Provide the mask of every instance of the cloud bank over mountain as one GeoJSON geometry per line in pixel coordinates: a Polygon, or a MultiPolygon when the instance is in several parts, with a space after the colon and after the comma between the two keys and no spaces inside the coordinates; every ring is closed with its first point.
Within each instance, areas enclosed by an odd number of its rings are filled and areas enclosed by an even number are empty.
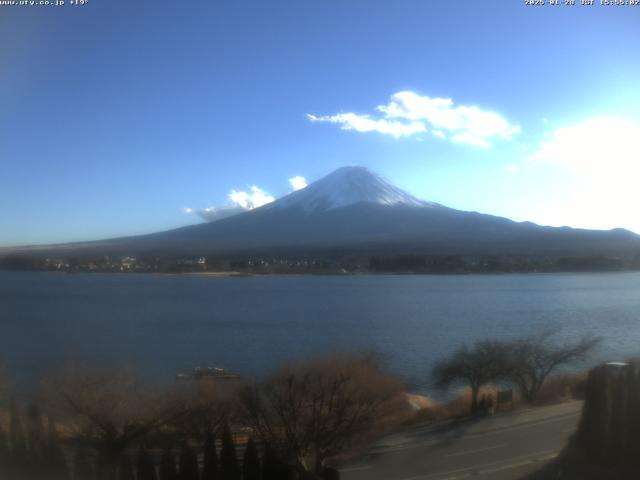
{"type": "MultiPolygon", "coordinates": [[[[239,214],[257,208],[275,201],[275,197],[256,185],[252,185],[248,191],[232,189],[227,197],[231,204],[222,206],[212,206],[198,209],[190,208],[185,208],[184,211],[189,214],[195,213],[207,222],[213,222],[239,214]]],[[[292,191],[297,191],[307,187],[307,180],[302,176],[297,175],[288,179],[292,191]]]]}

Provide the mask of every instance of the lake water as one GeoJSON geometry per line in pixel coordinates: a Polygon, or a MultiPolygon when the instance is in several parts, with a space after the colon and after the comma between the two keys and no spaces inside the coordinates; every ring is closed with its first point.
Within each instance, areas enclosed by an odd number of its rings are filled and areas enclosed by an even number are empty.
{"type": "Polygon", "coordinates": [[[605,339],[596,359],[618,360],[640,352],[640,273],[457,276],[262,276],[243,278],[214,278],[136,274],[67,274],[36,272],[0,272],[0,358],[4,357],[20,385],[33,385],[38,377],[69,363],[132,364],[154,379],[172,381],[175,374],[201,364],[223,366],[247,375],[262,377],[280,362],[323,352],[374,348],[388,357],[390,370],[416,382],[425,379],[432,363],[463,343],[477,339],[511,337],[534,332],[549,326],[562,326],[560,337],[570,340],[584,334],[602,335],[605,339]]]}

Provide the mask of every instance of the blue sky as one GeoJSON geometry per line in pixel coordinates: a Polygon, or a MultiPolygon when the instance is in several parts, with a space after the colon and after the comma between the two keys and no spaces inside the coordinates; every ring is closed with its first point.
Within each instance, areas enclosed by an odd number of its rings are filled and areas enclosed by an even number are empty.
{"type": "Polygon", "coordinates": [[[636,182],[640,167],[640,7],[525,6],[523,1],[461,1],[455,2],[351,0],[347,1],[160,1],[91,0],[83,7],[0,6],[0,245],[70,241],[156,231],[201,221],[197,210],[240,203],[251,206],[292,191],[289,179],[300,175],[310,182],[343,165],[366,165],[418,197],[466,210],[474,210],[545,224],[605,228],[620,226],[640,231],[636,182]]]}

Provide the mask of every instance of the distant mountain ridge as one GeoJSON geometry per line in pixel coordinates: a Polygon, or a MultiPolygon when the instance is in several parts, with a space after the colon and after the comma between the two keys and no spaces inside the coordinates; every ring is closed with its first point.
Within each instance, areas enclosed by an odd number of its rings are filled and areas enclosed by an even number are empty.
{"type": "Polygon", "coordinates": [[[529,222],[517,222],[501,217],[452,209],[436,203],[421,200],[394,186],[378,175],[362,167],[343,167],[304,188],[259,208],[212,222],[152,234],[98,241],[35,248],[28,251],[75,254],[178,255],[223,255],[280,252],[354,252],[360,254],[479,254],[536,255],[630,254],[640,252],[640,236],[623,229],[604,231],[539,226],[529,222]]]}

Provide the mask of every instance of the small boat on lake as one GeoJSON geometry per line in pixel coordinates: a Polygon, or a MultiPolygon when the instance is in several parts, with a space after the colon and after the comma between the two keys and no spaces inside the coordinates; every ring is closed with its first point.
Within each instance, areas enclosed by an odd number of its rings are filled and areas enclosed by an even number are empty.
{"type": "Polygon", "coordinates": [[[176,380],[237,380],[241,378],[238,374],[229,371],[223,368],[217,367],[203,367],[199,366],[194,368],[191,373],[180,373],[176,375],[176,380]]]}

